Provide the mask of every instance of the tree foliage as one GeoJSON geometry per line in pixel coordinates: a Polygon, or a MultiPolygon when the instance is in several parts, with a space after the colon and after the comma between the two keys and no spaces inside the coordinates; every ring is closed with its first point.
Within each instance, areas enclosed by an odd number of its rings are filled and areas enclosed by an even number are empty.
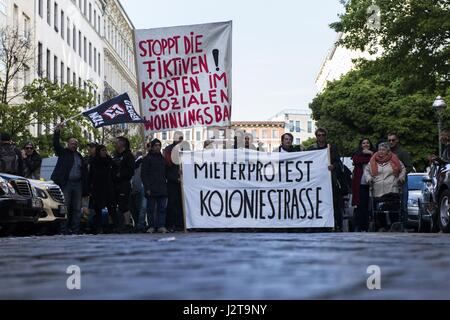
{"type": "Polygon", "coordinates": [[[351,49],[367,50],[372,53],[381,48],[383,53],[385,68],[395,73],[403,80],[405,85],[414,90],[428,89],[432,91],[446,89],[450,82],[450,4],[448,0],[354,0],[345,2],[345,13],[341,15],[339,21],[330,25],[336,32],[343,32],[345,36],[340,40],[339,44],[351,49]],[[371,27],[368,21],[369,15],[368,8],[373,4],[379,7],[381,20],[378,28],[371,27]]]}
{"type": "MultiPolygon", "coordinates": [[[[436,116],[431,106],[436,96],[441,95],[448,103],[450,99],[449,79],[450,73],[450,5],[448,0],[353,0],[345,2],[345,12],[336,23],[331,24],[332,29],[345,34],[337,44],[352,49],[373,52],[381,48],[382,55],[374,61],[359,60],[354,69],[340,79],[329,83],[324,91],[316,96],[310,106],[319,126],[326,127],[329,131],[331,140],[339,146],[343,154],[349,156],[363,137],[371,138],[374,143],[385,138],[389,132],[395,132],[399,135],[404,148],[411,153],[415,166],[422,170],[426,164],[426,157],[432,153],[437,154],[438,140],[436,116]],[[368,26],[368,8],[372,5],[376,5],[380,8],[381,20],[379,27],[375,28],[368,26]]],[[[443,114],[444,126],[450,126],[450,112],[446,110],[443,114]]]]}

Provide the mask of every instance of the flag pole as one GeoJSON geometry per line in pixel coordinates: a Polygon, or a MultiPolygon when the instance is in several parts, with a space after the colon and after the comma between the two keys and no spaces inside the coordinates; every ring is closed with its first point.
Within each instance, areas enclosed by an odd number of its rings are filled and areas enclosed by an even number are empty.
{"type": "Polygon", "coordinates": [[[62,122],[62,124],[66,124],[67,122],[73,120],[78,117],[82,115],[84,113],[80,113],[74,116],[70,117],[62,122]]]}

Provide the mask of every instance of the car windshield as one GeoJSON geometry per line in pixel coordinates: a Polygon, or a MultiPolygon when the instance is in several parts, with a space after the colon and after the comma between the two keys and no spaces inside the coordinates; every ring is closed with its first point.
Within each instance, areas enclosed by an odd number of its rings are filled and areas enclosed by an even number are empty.
{"type": "Polygon", "coordinates": [[[411,190],[421,190],[423,187],[423,183],[424,185],[423,178],[426,176],[420,175],[414,175],[412,176],[408,176],[408,189],[411,190]]]}

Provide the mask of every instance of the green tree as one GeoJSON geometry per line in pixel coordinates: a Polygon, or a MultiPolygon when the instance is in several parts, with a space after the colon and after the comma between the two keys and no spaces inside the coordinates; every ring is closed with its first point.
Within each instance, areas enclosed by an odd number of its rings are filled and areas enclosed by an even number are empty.
{"type": "MultiPolygon", "coordinates": [[[[46,156],[53,154],[51,139],[53,133],[52,128],[55,124],[62,121],[73,117],[79,114],[85,106],[91,106],[95,104],[95,97],[87,90],[83,90],[67,84],[62,86],[56,83],[53,83],[44,78],[34,80],[30,85],[23,87],[23,103],[17,104],[0,104],[0,110],[2,115],[2,119],[1,123],[3,132],[8,132],[20,145],[27,141],[32,141],[37,144],[42,155],[46,156]],[[43,129],[39,132],[37,138],[31,135],[30,129],[33,125],[43,129]]],[[[89,121],[85,118],[80,116],[73,121],[69,121],[66,127],[63,131],[63,140],[73,136],[78,139],[82,145],[88,143],[83,131],[92,133],[96,137],[98,137],[98,131],[93,129],[89,121]]],[[[94,87],[93,83],[88,83],[91,92],[94,87]]]]}
{"type": "Polygon", "coordinates": [[[330,25],[333,29],[344,34],[339,44],[351,49],[367,50],[373,53],[380,47],[383,51],[383,63],[385,69],[396,73],[401,82],[407,89],[415,91],[426,89],[430,92],[439,91],[443,94],[446,90],[450,82],[450,5],[448,0],[353,0],[343,2],[345,6],[345,13],[341,15],[339,21],[330,25]],[[372,4],[378,6],[381,20],[379,26],[370,25],[369,18],[372,4]]]}
{"type": "MultiPolygon", "coordinates": [[[[431,93],[426,90],[405,94],[401,89],[400,81],[385,81],[391,76],[386,76],[382,70],[371,70],[366,64],[364,68],[353,70],[339,80],[333,82],[328,85],[325,91],[318,95],[310,105],[313,112],[313,118],[317,120],[319,126],[327,128],[331,141],[337,144],[342,154],[348,156],[353,152],[361,138],[368,137],[375,143],[381,139],[386,139],[386,135],[390,132],[396,132],[400,136],[403,146],[410,152],[417,167],[423,169],[426,163],[426,157],[432,153],[436,153],[437,145],[437,134],[436,119],[431,106],[437,94],[436,92],[431,93]]],[[[450,112],[444,112],[444,123],[450,123],[450,112]]],[[[445,97],[448,102],[450,98],[450,90],[447,89],[445,97]]]]}

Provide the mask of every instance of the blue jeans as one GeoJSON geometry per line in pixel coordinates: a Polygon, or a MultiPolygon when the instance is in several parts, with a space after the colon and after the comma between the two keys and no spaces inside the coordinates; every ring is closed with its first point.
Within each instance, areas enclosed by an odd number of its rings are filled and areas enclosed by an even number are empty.
{"type": "Polygon", "coordinates": [[[145,225],[145,221],[147,202],[146,198],[144,196],[144,191],[143,189],[138,192],[134,193],[131,194],[131,203],[130,207],[135,225],[135,230],[140,230],[144,229],[145,225]]]}
{"type": "Polygon", "coordinates": [[[64,195],[65,201],[68,211],[68,216],[67,221],[65,225],[63,225],[63,232],[70,230],[74,233],[80,233],[81,204],[82,198],[82,182],[74,182],[68,181],[66,185],[62,189],[64,195]]]}
{"type": "Polygon", "coordinates": [[[160,228],[165,227],[166,214],[167,202],[167,197],[148,197],[147,200],[147,217],[148,223],[150,228],[160,228]]]}

